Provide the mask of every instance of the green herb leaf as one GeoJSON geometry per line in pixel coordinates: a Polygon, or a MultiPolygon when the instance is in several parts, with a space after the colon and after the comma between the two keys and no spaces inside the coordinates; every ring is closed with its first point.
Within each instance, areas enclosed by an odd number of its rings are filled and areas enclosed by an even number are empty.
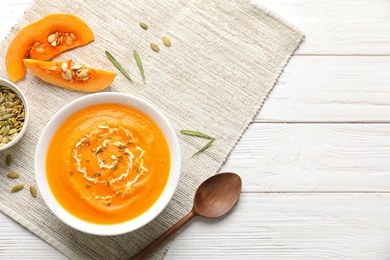
{"type": "Polygon", "coordinates": [[[198,151],[194,154],[191,156],[193,157],[204,151],[211,146],[211,145],[215,140],[215,138],[203,133],[197,131],[191,130],[181,130],[180,132],[183,134],[191,136],[200,137],[200,138],[209,139],[210,141],[198,151]]]}
{"type": "Polygon", "coordinates": [[[133,54],[136,61],[138,67],[140,71],[143,81],[144,85],[146,81],[145,79],[145,76],[143,66],[140,58],[138,53],[136,53],[138,52],[134,50],[133,54]]]}
{"type": "Polygon", "coordinates": [[[204,146],[198,151],[194,154],[191,156],[193,157],[204,151],[211,146],[211,145],[215,140],[214,138],[212,139],[204,146]]]}
{"type": "Polygon", "coordinates": [[[132,80],[130,75],[122,66],[108,51],[105,51],[106,54],[108,58],[113,64],[124,76],[130,80],[132,80]]]}
{"type": "Polygon", "coordinates": [[[192,130],[181,130],[180,132],[183,134],[191,136],[202,137],[200,138],[211,139],[215,139],[215,138],[200,132],[192,130]]]}

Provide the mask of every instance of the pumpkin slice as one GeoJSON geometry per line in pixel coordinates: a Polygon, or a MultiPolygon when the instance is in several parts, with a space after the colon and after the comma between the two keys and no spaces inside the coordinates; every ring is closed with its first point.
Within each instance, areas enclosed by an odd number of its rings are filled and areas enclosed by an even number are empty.
{"type": "Polygon", "coordinates": [[[76,64],[72,62],[72,60],[61,62],[42,61],[29,59],[24,59],[23,62],[25,66],[30,71],[39,78],[46,82],[66,89],[84,92],[94,92],[99,91],[109,86],[114,80],[116,73],[114,72],[91,68],[87,68],[84,64],[76,64]]]}
{"type": "Polygon", "coordinates": [[[44,17],[40,20],[25,27],[18,33],[9,45],[6,56],[6,66],[9,77],[11,81],[15,82],[25,77],[26,69],[23,64],[23,59],[26,58],[41,60],[49,60],[63,52],[86,44],[94,40],[94,36],[92,31],[87,24],[77,17],[73,15],[65,14],[53,14],[44,17]]]}

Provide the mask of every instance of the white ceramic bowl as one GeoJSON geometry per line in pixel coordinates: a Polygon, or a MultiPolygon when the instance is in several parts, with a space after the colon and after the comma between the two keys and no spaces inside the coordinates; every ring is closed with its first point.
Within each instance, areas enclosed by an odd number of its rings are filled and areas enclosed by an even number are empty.
{"type": "Polygon", "coordinates": [[[0,147],[0,151],[2,151],[11,147],[17,143],[23,136],[26,132],[29,119],[29,109],[28,105],[27,100],[23,92],[13,83],[7,80],[0,78],[0,86],[4,86],[8,88],[17,94],[20,98],[24,106],[25,112],[25,117],[22,129],[21,130],[15,138],[11,141],[10,141],[5,145],[0,147]]]}
{"type": "Polygon", "coordinates": [[[133,231],[143,226],[151,221],[164,209],[171,199],[175,191],[180,178],[181,162],[181,155],[179,145],[176,134],[165,116],[151,104],[141,99],[131,95],[119,93],[104,92],[102,93],[90,94],[74,101],[65,106],[56,113],[45,127],[42,132],[37,145],[35,157],[35,174],[38,188],[42,197],[47,205],[54,214],[66,224],[80,231],[91,234],[100,235],[117,235],[133,231]],[[169,147],[171,160],[170,173],[166,186],[162,194],[154,205],[143,214],[136,218],[129,221],[117,224],[96,224],[84,221],[68,213],[57,201],[52,193],[47,180],[46,171],[46,157],[49,144],[58,127],[71,115],[77,111],[90,106],[105,103],[114,103],[129,106],[143,112],[151,118],[159,127],[163,133],[167,141],[169,147]]]}

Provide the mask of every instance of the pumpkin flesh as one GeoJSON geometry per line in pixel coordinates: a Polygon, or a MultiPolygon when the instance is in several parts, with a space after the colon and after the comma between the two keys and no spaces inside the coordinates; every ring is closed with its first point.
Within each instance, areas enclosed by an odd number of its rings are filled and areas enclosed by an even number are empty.
{"type": "MultiPolygon", "coordinates": [[[[76,70],[72,70],[73,80],[65,79],[63,75],[64,72],[63,67],[63,62],[57,62],[43,61],[28,59],[24,59],[23,62],[25,67],[35,75],[39,78],[48,83],[64,88],[71,90],[85,92],[95,92],[104,89],[110,85],[113,81],[117,73],[114,72],[92,68],[87,68],[83,65],[88,71],[88,77],[83,79],[75,76],[76,70]]],[[[65,62],[70,69],[75,64],[70,60],[65,62]]]]}

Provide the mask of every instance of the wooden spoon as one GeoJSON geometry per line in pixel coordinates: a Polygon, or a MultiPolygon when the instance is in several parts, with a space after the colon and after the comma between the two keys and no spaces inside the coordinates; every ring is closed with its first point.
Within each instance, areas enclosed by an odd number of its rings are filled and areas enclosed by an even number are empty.
{"type": "Polygon", "coordinates": [[[227,213],[236,203],[240,194],[242,185],[241,178],[236,174],[227,172],[214,175],[203,182],[198,188],[195,194],[193,207],[191,211],[175,224],[152,242],[131,259],[133,260],[144,259],[155,250],[168,238],[182,227],[195,216],[200,216],[208,218],[214,218],[219,217],[227,213]]]}

